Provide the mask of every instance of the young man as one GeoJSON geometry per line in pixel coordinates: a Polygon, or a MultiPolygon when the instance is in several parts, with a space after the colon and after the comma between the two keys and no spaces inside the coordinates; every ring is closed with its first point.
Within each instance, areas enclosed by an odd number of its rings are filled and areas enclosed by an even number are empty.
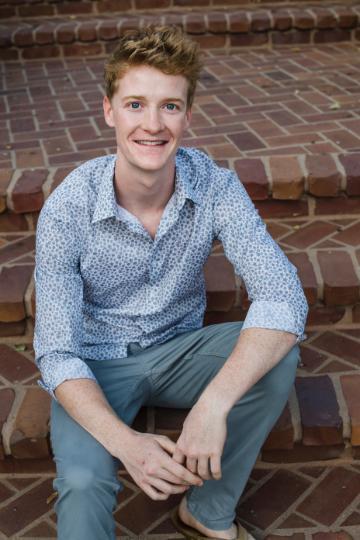
{"type": "Polygon", "coordinates": [[[148,28],[123,37],[105,67],[106,94],[103,105],[106,123],[116,131],[117,153],[88,161],[73,171],[46,201],[40,216],[37,235],[36,276],[37,313],[34,344],[43,387],[53,398],[51,406],[51,442],[58,473],[53,485],[59,495],[55,505],[60,540],[102,540],[115,538],[113,512],[121,485],[117,477],[120,461],[138,486],[153,500],[165,500],[172,494],[186,492],[173,516],[177,528],[189,538],[251,539],[236,519],[235,508],[262,445],[285,405],[294,380],[308,307],[295,269],[268,233],[238,177],[232,171],[220,168],[202,152],[180,147],[182,135],[189,125],[195,87],[200,67],[197,46],[173,27],[148,28]],[[226,255],[245,282],[252,303],[245,321],[204,326],[205,294],[203,268],[215,238],[221,240],[226,255]],[[177,443],[164,436],[137,432],[130,425],[142,405],[190,408],[177,443]]]}

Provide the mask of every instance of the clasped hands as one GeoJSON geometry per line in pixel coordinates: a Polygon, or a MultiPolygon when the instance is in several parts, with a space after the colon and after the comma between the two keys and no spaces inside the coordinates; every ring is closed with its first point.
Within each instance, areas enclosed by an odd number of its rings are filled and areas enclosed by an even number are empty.
{"type": "Polygon", "coordinates": [[[119,457],[127,470],[138,486],[153,500],[165,500],[172,494],[185,492],[192,485],[201,486],[204,480],[221,478],[221,458],[226,437],[226,415],[217,413],[198,402],[191,410],[185,420],[181,434],[176,443],[166,436],[143,433],[133,431],[128,443],[119,457]]]}

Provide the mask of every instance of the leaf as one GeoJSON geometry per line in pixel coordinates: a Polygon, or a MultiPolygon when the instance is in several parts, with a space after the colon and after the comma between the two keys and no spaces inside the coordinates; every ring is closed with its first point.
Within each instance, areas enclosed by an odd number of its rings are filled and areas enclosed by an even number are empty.
{"type": "Polygon", "coordinates": [[[24,344],[16,344],[14,347],[16,351],[25,351],[26,349],[26,345],[24,344]]]}
{"type": "Polygon", "coordinates": [[[336,101],[330,105],[329,108],[329,109],[334,110],[340,109],[341,108],[341,104],[337,101],[336,101]]]}

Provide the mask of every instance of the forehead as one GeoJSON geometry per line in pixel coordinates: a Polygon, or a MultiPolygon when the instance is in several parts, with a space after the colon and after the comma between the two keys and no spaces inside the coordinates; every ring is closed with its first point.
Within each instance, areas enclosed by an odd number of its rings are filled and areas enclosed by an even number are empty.
{"type": "Polygon", "coordinates": [[[149,98],[154,97],[165,98],[170,96],[182,99],[186,98],[189,84],[186,78],[182,75],[169,75],[153,67],[142,65],[144,66],[132,66],[118,79],[117,84],[116,95],[123,97],[133,95],[141,95],[149,98]]]}

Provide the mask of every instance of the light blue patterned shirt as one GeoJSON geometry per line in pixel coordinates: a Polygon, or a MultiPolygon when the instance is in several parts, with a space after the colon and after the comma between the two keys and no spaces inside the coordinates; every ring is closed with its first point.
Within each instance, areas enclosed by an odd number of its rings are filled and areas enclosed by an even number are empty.
{"type": "Polygon", "coordinates": [[[37,231],[35,282],[36,286],[36,317],[34,343],[36,363],[43,377],[38,383],[56,400],[54,390],[64,380],[82,378],[97,379],[83,359],[110,360],[127,356],[127,347],[130,342],[137,342],[143,347],[164,342],[178,334],[202,327],[206,303],[206,295],[203,268],[216,238],[222,242],[225,254],[245,284],[251,304],[242,329],[257,327],[287,331],[297,335],[297,343],[305,339],[304,330],[308,307],[296,269],[269,234],[245,189],[234,172],[217,166],[214,161],[198,150],[179,148],[176,157],[175,189],[164,211],[154,240],[136,217],[125,211],[119,212],[113,184],[116,155],[109,155],[88,161],[72,171],[46,201],[40,214],[37,231]]]}

